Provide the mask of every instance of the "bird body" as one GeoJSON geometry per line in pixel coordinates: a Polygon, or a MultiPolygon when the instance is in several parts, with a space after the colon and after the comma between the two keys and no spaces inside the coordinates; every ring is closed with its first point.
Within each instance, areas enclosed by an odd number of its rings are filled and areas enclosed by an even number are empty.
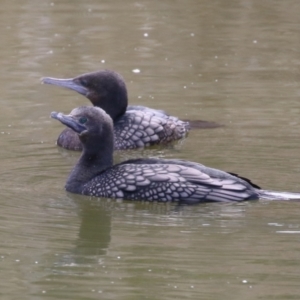
{"type": "Polygon", "coordinates": [[[106,171],[102,172],[101,176],[97,176],[87,183],[83,185],[82,194],[112,198],[118,198],[132,200],[139,200],[169,202],[174,200],[187,203],[192,203],[214,201],[220,201],[224,202],[245,200],[258,199],[258,193],[249,185],[242,182],[241,184],[238,179],[233,177],[227,176],[222,177],[222,173],[218,171],[218,177],[209,176],[209,170],[212,174],[218,170],[213,170],[199,164],[194,163],[189,166],[185,161],[175,160],[142,160],[134,160],[121,164],[116,165],[106,171]]]}
{"type": "MultiPolygon", "coordinates": [[[[115,150],[141,148],[153,145],[170,143],[170,142],[184,138],[187,134],[190,128],[189,122],[182,121],[176,117],[168,115],[166,112],[142,106],[127,106],[128,102],[127,91],[125,83],[121,75],[113,71],[106,70],[84,74],[74,78],[68,79],[60,79],[47,77],[42,79],[43,83],[56,85],[68,88],[74,90],[88,98],[94,106],[98,106],[107,112],[113,120],[114,124],[114,137],[115,141],[114,146],[115,150]]],[[[57,144],[62,147],[71,150],[82,150],[81,142],[77,136],[73,131],[67,128],[59,136],[57,140],[57,144]]]]}
{"type": "Polygon", "coordinates": [[[83,147],[83,152],[78,162],[73,169],[66,183],[66,191],[90,196],[116,198],[132,200],[158,201],[163,202],[176,201],[186,203],[194,203],[215,201],[222,202],[236,202],[263,198],[284,200],[292,198],[300,200],[300,194],[266,191],[261,189],[249,180],[227,172],[207,167],[198,163],[183,160],[146,158],[129,160],[113,166],[113,146],[114,142],[113,123],[109,115],[99,108],[95,107],[80,107],[73,110],[69,116],[54,112],[50,115],[75,131],[78,135],[83,147]]]}

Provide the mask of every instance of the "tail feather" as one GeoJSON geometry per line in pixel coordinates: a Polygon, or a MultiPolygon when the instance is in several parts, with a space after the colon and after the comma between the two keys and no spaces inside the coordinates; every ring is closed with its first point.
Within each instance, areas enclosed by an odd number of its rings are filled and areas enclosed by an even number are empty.
{"type": "Polygon", "coordinates": [[[262,199],[273,200],[300,200],[300,193],[284,192],[273,191],[263,190],[258,190],[259,197],[262,199]]]}

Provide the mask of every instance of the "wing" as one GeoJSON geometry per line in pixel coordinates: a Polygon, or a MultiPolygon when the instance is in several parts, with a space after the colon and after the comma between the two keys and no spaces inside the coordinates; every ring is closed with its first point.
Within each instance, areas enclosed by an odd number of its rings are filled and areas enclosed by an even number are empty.
{"type": "Polygon", "coordinates": [[[152,109],[132,109],[127,111],[124,115],[117,120],[114,125],[115,143],[115,149],[127,149],[138,148],[168,142],[182,138],[187,134],[189,128],[188,123],[181,121],[175,117],[169,116],[160,111],[156,111],[152,109]]]}
{"type": "Polygon", "coordinates": [[[197,169],[181,165],[171,164],[120,164],[115,166],[94,179],[85,185],[84,194],[101,197],[120,198],[132,200],[136,200],[159,201],[163,202],[172,201],[179,201],[193,203],[213,201],[227,202],[236,201],[240,201],[258,198],[256,190],[240,182],[230,175],[226,178],[213,177],[197,169]]]}
{"type": "Polygon", "coordinates": [[[137,159],[134,159],[128,160],[122,163],[129,164],[131,163],[136,164],[172,164],[184,166],[199,170],[201,172],[205,173],[213,178],[228,179],[241,183],[249,188],[261,189],[259,186],[254,183],[249,179],[241,176],[235,173],[227,172],[221,170],[208,167],[199,163],[194,162],[185,160],[177,159],[172,159],[146,158],[141,158],[137,159]]]}

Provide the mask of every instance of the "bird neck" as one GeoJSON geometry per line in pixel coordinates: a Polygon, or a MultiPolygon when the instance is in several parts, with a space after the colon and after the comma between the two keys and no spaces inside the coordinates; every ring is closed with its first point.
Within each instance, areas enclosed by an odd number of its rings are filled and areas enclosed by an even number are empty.
{"type": "Polygon", "coordinates": [[[127,108],[128,102],[128,98],[126,86],[122,81],[115,87],[108,89],[104,89],[104,88],[96,93],[92,91],[88,96],[89,100],[91,101],[93,105],[102,108],[113,120],[117,119],[125,113],[127,108]]]}
{"type": "Polygon", "coordinates": [[[101,105],[101,108],[106,111],[107,114],[111,117],[113,121],[117,120],[118,118],[125,114],[127,107],[127,101],[125,106],[123,103],[122,106],[118,106],[118,104],[112,106],[112,104],[108,105],[101,105]]]}
{"type": "Polygon", "coordinates": [[[98,144],[90,145],[83,144],[83,150],[82,154],[77,163],[71,172],[68,179],[65,187],[67,191],[78,193],[80,193],[82,189],[82,186],[104,171],[105,170],[113,165],[113,143],[100,142],[100,144],[98,140],[98,144]]]}

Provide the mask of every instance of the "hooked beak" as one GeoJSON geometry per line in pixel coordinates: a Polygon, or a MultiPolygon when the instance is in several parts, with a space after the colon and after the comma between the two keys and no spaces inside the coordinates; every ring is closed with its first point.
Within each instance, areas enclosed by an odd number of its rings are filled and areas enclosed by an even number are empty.
{"type": "Polygon", "coordinates": [[[85,96],[87,96],[88,92],[88,89],[77,83],[75,83],[73,78],[67,79],[62,79],[47,77],[43,77],[41,80],[42,83],[47,84],[59,86],[64,87],[69,89],[74,90],[79,93],[85,96]]]}
{"type": "Polygon", "coordinates": [[[51,118],[59,120],[60,122],[70,128],[74,131],[80,135],[81,134],[87,130],[87,128],[83,125],[77,122],[77,120],[71,115],[65,115],[59,112],[52,112],[50,116],[51,116],[51,118]]]}

